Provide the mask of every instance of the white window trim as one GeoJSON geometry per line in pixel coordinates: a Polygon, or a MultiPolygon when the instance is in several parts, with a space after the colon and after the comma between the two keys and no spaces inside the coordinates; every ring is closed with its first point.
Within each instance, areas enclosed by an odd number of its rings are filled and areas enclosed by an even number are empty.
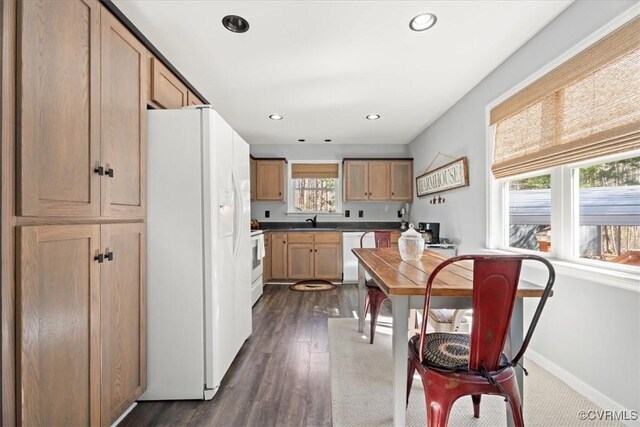
{"type": "Polygon", "coordinates": [[[289,160],[287,164],[287,183],[288,199],[286,216],[307,216],[311,215],[328,216],[335,216],[339,217],[343,216],[342,190],[342,161],[338,160],[289,160]],[[338,175],[336,189],[336,212],[318,212],[310,211],[300,212],[295,210],[295,203],[294,194],[295,190],[292,184],[292,166],[299,163],[316,164],[322,164],[326,163],[338,165],[338,175]]]}
{"type": "Polygon", "coordinates": [[[640,293],[640,284],[638,268],[573,257],[573,249],[578,243],[577,227],[578,221],[577,196],[577,180],[572,180],[572,170],[583,165],[605,162],[640,154],[634,151],[539,171],[534,173],[507,178],[509,180],[550,173],[552,185],[551,202],[552,206],[551,217],[551,230],[563,230],[553,234],[554,240],[549,254],[536,251],[520,250],[508,247],[505,224],[508,219],[508,205],[504,188],[505,179],[496,180],[491,172],[495,127],[490,124],[490,112],[497,105],[535,81],[616,29],[620,27],[640,14],[640,4],[631,7],[564,53],[488,104],[485,109],[486,147],[486,186],[487,190],[486,235],[486,245],[489,250],[501,253],[533,253],[548,257],[559,273],[579,278],[589,277],[589,281],[640,293]]]}

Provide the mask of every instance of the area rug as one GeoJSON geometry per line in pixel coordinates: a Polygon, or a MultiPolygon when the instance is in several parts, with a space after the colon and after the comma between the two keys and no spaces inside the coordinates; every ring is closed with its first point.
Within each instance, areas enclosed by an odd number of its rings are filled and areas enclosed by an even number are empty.
{"type": "MultiPolygon", "coordinates": [[[[328,319],[333,426],[343,427],[352,426],[392,426],[392,400],[393,394],[391,341],[390,328],[377,327],[375,344],[370,346],[368,336],[357,332],[357,319],[328,319]]],[[[600,410],[597,406],[564,383],[531,361],[525,361],[530,375],[525,380],[524,418],[527,426],[555,427],[566,426],[623,426],[617,422],[579,421],[579,411],[600,410]]],[[[460,399],[454,404],[448,426],[478,426],[497,427],[506,425],[506,404],[500,396],[482,396],[480,419],[474,419],[471,397],[460,399]]],[[[420,379],[416,375],[411,392],[407,415],[407,425],[424,427],[425,423],[425,408],[423,391],[420,379]]]]}
{"type": "Polygon", "coordinates": [[[312,280],[304,280],[297,282],[289,287],[291,290],[296,291],[306,292],[311,291],[324,291],[336,289],[336,285],[328,281],[320,279],[314,279],[312,280]]]}

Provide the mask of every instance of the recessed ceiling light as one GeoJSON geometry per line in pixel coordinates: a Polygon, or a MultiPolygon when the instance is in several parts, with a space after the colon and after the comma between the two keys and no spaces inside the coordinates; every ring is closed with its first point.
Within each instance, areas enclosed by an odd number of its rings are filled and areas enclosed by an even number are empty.
{"type": "Polygon", "coordinates": [[[304,139],[300,139],[297,141],[303,143],[307,140],[304,139]]]}
{"type": "Polygon", "coordinates": [[[366,119],[371,120],[376,120],[380,118],[380,115],[376,114],[370,114],[366,116],[366,119]]]}
{"type": "Polygon", "coordinates": [[[277,114],[273,114],[268,117],[272,120],[282,120],[283,118],[283,116],[277,114]]]}
{"type": "Polygon", "coordinates": [[[411,19],[409,26],[414,31],[424,31],[432,27],[436,24],[437,20],[436,14],[428,13],[424,13],[418,15],[411,19]]]}
{"type": "Polygon", "coordinates": [[[242,33],[247,32],[249,28],[249,24],[247,20],[239,16],[235,15],[227,15],[222,19],[222,23],[226,29],[232,32],[237,33],[242,33]]]}
{"type": "Polygon", "coordinates": [[[325,143],[329,143],[333,140],[329,139],[325,139],[324,141],[325,143]]]}

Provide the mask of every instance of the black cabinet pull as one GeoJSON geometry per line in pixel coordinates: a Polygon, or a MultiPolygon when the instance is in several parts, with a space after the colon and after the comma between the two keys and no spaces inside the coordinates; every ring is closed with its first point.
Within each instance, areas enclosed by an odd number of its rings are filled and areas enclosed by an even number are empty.
{"type": "Polygon", "coordinates": [[[103,176],[104,174],[104,167],[100,166],[96,167],[94,170],[95,174],[96,172],[99,176],[103,176]]]}
{"type": "Polygon", "coordinates": [[[114,176],[114,170],[111,168],[105,170],[105,175],[109,176],[111,178],[115,177],[114,176]]]}
{"type": "Polygon", "coordinates": [[[109,252],[105,254],[105,258],[109,261],[113,261],[114,259],[114,254],[113,252],[109,252]]]}
{"type": "Polygon", "coordinates": [[[94,257],[94,260],[98,262],[99,263],[103,263],[104,261],[104,255],[102,254],[98,254],[98,255],[94,257]]]}
{"type": "Polygon", "coordinates": [[[317,253],[317,249],[315,249],[316,254],[317,253]]]}
{"type": "Polygon", "coordinates": [[[313,252],[312,248],[311,250],[310,248],[310,253],[313,252]]]}

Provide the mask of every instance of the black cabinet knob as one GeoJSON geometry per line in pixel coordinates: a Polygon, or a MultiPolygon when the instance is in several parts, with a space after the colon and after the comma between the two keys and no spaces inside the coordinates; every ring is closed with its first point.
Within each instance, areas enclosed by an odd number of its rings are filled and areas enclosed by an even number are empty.
{"type": "Polygon", "coordinates": [[[95,174],[96,172],[99,176],[103,176],[104,174],[104,167],[100,166],[96,167],[94,170],[95,174]]]}
{"type": "Polygon", "coordinates": [[[114,170],[111,168],[107,169],[106,169],[104,173],[108,176],[112,178],[114,177],[114,170]]]}
{"type": "Polygon", "coordinates": [[[104,261],[104,255],[102,254],[98,254],[98,255],[94,257],[94,260],[98,262],[99,263],[103,263],[104,261]]]}
{"type": "Polygon", "coordinates": [[[109,261],[113,261],[114,259],[114,254],[113,252],[109,252],[105,254],[105,258],[109,261]]]}

